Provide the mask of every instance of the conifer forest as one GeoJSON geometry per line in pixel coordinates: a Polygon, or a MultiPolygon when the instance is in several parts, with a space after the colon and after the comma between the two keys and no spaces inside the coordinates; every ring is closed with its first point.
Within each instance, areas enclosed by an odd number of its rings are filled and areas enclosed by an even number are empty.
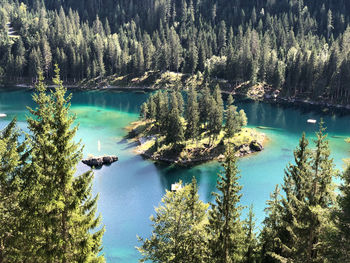
{"type": "Polygon", "coordinates": [[[350,263],[350,117],[350,1],[344,0],[0,0],[0,263],[129,263],[144,262],[167,263],[350,263]],[[85,159],[92,163],[100,158],[102,164],[85,166],[85,159]],[[115,162],[107,162],[112,154],[115,162]]]}

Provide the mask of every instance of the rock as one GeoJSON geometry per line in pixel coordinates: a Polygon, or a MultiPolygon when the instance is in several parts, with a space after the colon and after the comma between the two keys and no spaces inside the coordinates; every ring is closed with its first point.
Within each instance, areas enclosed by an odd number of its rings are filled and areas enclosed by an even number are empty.
{"type": "Polygon", "coordinates": [[[250,143],[249,147],[252,151],[257,152],[259,152],[263,150],[263,147],[260,143],[255,140],[254,140],[250,143]]]}
{"type": "Polygon", "coordinates": [[[220,154],[217,159],[219,160],[217,161],[223,162],[225,159],[225,155],[224,154],[220,154]]]}
{"type": "Polygon", "coordinates": [[[83,163],[91,167],[101,167],[104,165],[108,165],[113,163],[119,160],[117,156],[102,156],[100,157],[90,157],[86,159],[82,160],[83,163]]]}
{"type": "Polygon", "coordinates": [[[243,156],[248,154],[251,153],[249,145],[245,144],[241,145],[240,145],[238,149],[239,155],[239,156],[243,156]]]}

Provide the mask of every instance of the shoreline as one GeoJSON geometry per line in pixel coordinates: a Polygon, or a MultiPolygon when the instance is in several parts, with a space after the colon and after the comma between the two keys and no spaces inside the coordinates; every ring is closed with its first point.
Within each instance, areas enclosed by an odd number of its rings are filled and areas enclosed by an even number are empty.
{"type": "MultiPolygon", "coordinates": [[[[322,107],[333,109],[343,110],[350,111],[350,104],[345,105],[306,99],[295,97],[291,97],[275,96],[272,92],[263,94],[263,96],[249,96],[244,93],[234,89],[231,91],[221,89],[221,93],[227,95],[239,96],[253,101],[259,101],[267,103],[275,104],[292,105],[297,105],[295,104],[322,107]]],[[[154,88],[150,86],[140,86],[134,85],[118,86],[114,85],[100,86],[81,86],[73,84],[63,84],[68,90],[85,91],[111,90],[120,91],[150,92],[155,91],[162,88],[154,88]]],[[[33,90],[35,85],[26,84],[22,84],[6,83],[0,85],[0,90],[11,90],[11,88],[33,90]]],[[[46,85],[49,89],[56,87],[53,85],[46,85]]]]}
{"type": "MultiPolygon", "coordinates": [[[[133,152],[143,157],[144,159],[153,161],[153,162],[173,165],[177,165],[183,167],[191,167],[211,162],[223,162],[224,160],[224,154],[220,154],[219,156],[215,156],[205,157],[188,160],[183,160],[181,161],[164,157],[160,157],[154,158],[150,153],[149,155],[146,151],[142,151],[138,149],[140,145],[140,144],[133,149],[133,152]]],[[[260,153],[261,151],[250,151],[252,152],[243,153],[245,154],[236,155],[236,157],[241,158],[243,158],[251,156],[260,153]]],[[[262,151],[264,150],[269,140],[267,136],[266,136],[264,132],[264,138],[261,144],[263,147],[262,151]]],[[[135,141],[138,142],[137,138],[135,141]]]]}

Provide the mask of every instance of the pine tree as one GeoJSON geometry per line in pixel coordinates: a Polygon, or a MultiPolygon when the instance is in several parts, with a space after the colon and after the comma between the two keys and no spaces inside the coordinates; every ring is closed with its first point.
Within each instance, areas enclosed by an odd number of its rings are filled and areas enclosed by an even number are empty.
{"type": "Polygon", "coordinates": [[[176,95],[178,106],[180,116],[183,116],[184,110],[184,104],[185,104],[182,94],[180,90],[180,84],[177,84],[176,91],[176,95]]]}
{"type": "Polygon", "coordinates": [[[280,233],[276,236],[281,244],[281,254],[273,254],[279,261],[288,260],[292,260],[296,262],[305,258],[305,249],[307,246],[307,236],[309,222],[308,213],[309,206],[307,198],[309,197],[310,189],[311,168],[310,164],[311,152],[308,148],[308,141],[305,136],[305,134],[303,134],[298,147],[294,152],[294,160],[295,164],[289,164],[285,172],[283,189],[287,197],[282,198],[281,208],[282,218],[280,233]]]}
{"type": "Polygon", "coordinates": [[[16,127],[16,119],[14,119],[4,130],[0,132],[0,226],[0,262],[18,262],[22,260],[20,237],[26,233],[21,233],[19,226],[22,221],[21,208],[19,205],[20,192],[22,185],[22,179],[25,163],[23,152],[25,144],[19,144],[19,133],[16,127]]]}
{"type": "Polygon", "coordinates": [[[325,251],[324,247],[327,243],[327,235],[334,226],[331,217],[331,209],[334,204],[334,188],[332,180],[336,174],[334,167],[333,161],[330,157],[330,153],[328,142],[324,133],[323,121],[321,121],[319,133],[317,132],[315,141],[316,149],[311,152],[308,148],[308,142],[303,134],[299,146],[294,153],[295,160],[295,164],[290,164],[286,170],[283,187],[286,196],[282,198],[280,209],[280,219],[278,232],[275,239],[277,239],[280,246],[279,250],[270,254],[280,262],[319,262],[323,261],[325,251]]]}
{"type": "Polygon", "coordinates": [[[148,119],[152,119],[152,120],[156,118],[156,113],[157,111],[156,106],[157,108],[155,101],[155,96],[153,95],[151,95],[148,100],[147,105],[148,103],[147,109],[148,107],[148,112],[147,117],[148,119]]]}
{"type": "Polygon", "coordinates": [[[338,257],[338,262],[346,262],[350,257],[350,238],[349,240],[350,232],[350,166],[348,166],[342,175],[343,182],[340,188],[341,194],[338,200],[339,205],[339,209],[336,214],[337,216],[337,226],[339,233],[336,237],[336,239],[333,244],[332,249],[337,253],[338,257]]]}
{"type": "Polygon", "coordinates": [[[226,114],[226,118],[225,129],[226,134],[225,134],[227,138],[232,138],[239,129],[240,125],[238,119],[237,107],[233,105],[230,105],[227,110],[226,114]]]}
{"type": "Polygon", "coordinates": [[[148,105],[145,101],[141,106],[140,113],[140,118],[144,120],[147,119],[148,113],[149,115],[148,105]]]}
{"type": "Polygon", "coordinates": [[[267,217],[263,221],[264,226],[262,230],[260,235],[261,251],[261,256],[262,262],[267,263],[275,263],[280,262],[273,256],[281,253],[281,245],[278,236],[281,230],[282,218],[281,220],[282,215],[281,210],[281,201],[280,188],[278,184],[273,192],[270,196],[270,200],[267,201],[267,206],[264,211],[267,213],[267,217]]]}
{"type": "Polygon", "coordinates": [[[245,221],[243,227],[245,233],[245,237],[244,246],[245,247],[244,258],[243,262],[246,263],[254,263],[258,262],[258,242],[255,233],[255,225],[253,209],[253,205],[252,204],[249,208],[248,218],[245,221]]]}
{"type": "Polygon", "coordinates": [[[189,244],[188,262],[198,263],[204,261],[206,251],[206,247],[203,245],[206,242],[205,229],[204,227],[207,222],[207,215],[206,210],[207,212],[208,205],[199,200],[198,189],[197,184],[197,180],[193,176],[189,189],[189,196],[187,202],[186,208],[188,208],[190,214],[190,218],[189,223],[191,226],[191,230],[188,234],[187,239],[187,244],[189,244]]]}
{"type": "Polygon", "coordinates": [[[205,246],[203,246],[205,236],[204,225],[206,217],[206,211],[208,206],[199,200],[197,188],[195,179],[192,183],[175,192],[167,192],[162,200],[162,204],[155,209],[156,215],[151,217],[153,229],[151,237],[147,239],[138,238],[142,245],[138,249],[142,256],[141,262],[149,261],[156,262],[191,262],[189,263],[203,262],[203,257],[205,246]]]}
{"type": "Polygon", "coordinates": [[[209,126],[210,132],[215,140],[220,133],[222,129],[224,107],[221,92],[219,86],[217,85],[214,90],[213,95],[213,99],[211,103],[210,112],[210,117],[209,122],[210,122],[209,126]]]}
{"type": "MultiPolygon", "coordinates": [[[[36,219],[36,225],[28,226],[37,233],[30,248],[35,262],[49,261],[54,262],[104,262],[104,257],[100,255],[102,238],[104,229],[94,230],[99,225],[100,217],[95,217],[97,197],[92,197],[91,186],[93,175],[91,171],[75,177],[76,167],[81,158],[82,152],[81,146],[73,141],[78,126],[72,127],[75,117],[69,115],[69,101],[71,96],[66,97],[66,90],[62,85],[59,75],[59,70],[56,65],[56,75],[53,81],[58,87],[48,95],[41,76],[36,93],[33,98],[38,106],[30,111],[33,117],[28,119],[28,127],[31,132],[29,139],[31,162],[26,175],[28,177],[29,185],[27,192],[30,205],[38,208],[33,215],[27,214],[30,219],[36,219]]],[[[32,261],[30,256],[27,260],[32,261]]]]}
{"type": "Polygon", "coordinates": [[[179,144],[183,142],[184,138],[184,132],[183,125],[179,111],[178,106],[176,93],[172,91],[171,98],[171,107],[169,115],[169,120],[166,138],[167,143],[173,143],[175,146],[176,149],[179,145],[179,144]]]}
{"type": "Polygon", "coordinates": [[[242,188],[238,183],[238,171],[236,163],[236,159],[232,146],[229,146],[226,154],[226,158],[223,164],[224,171],[219,176],[217,187],[218,193],[213,193],[216,202],[211,204],[211,209],[209,212],[209,223],[207,227],[209,241],[208,242],[209,261],[218,263],[239,262],[243,259],[243,246],[244,238],[242,226],[242,222],[240,220],[240,216],[242,208],[239,204],[241,196],[239,193],[242,188]]]}
{"type": "Polygon", "coordinates": [[[222,128],[222,120],[223,122],[221,115],[222,112],[220,110],[215,99],[214,98],[210,98],[210,102],[208,110],[209,115],[208,118],[208,122],[207,126],[208,132],[210,136],[210,140],[211,140],[209,144],[211,144],[211,142],[215,140],[220,133],[222,128]]]}
{"type": "Polygon", "coordinates": [[[212,96],[209,89],[208,85],[205,85],[201,93],[200,102],[200,122],[206,126],[209,120],[209,113],[211,105],[212,100],[212,96]]]}
{"type": "Polygon", "coordinates": [[[224,105],[222,97],[221,92],[219,85],[216,85],[213,93],[213,96],[217,104],[217,105],[221,111],[223,111],[224,105]]]}
{"type": "Polygon", "coordinates": [[[186,115],[187,120],[186,133],[186,138],[189,139],[193,139],[193,140],[198,138],[200,130],[199,123],[199,105],[197,99],[198,95],[197,94],[196,88],[193,86],[191,86],[188,96],[187,106],[186,115]]]}
{"type": "Polygon", "coordinates": [[[248,121],[245,111],[241,109],[239,112],[239,130],[241,130],[243,126],[246,126],[248,122],[248,121]]]}

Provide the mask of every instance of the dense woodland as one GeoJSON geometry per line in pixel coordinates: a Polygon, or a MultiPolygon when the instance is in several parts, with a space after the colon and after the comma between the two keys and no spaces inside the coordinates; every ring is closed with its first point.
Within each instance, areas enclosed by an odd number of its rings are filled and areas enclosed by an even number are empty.
{"type": "MultiPolygon", "coordinates": [[[[100,226],[100,218],[95,215],[97,198],[91,194],[92,172],[76,175],[76,167],[82,156],[81,146],[73,141],[78,127],[73,126],[75,118],[69,114],[69,98],[61,80],[72,82],[87,79],[103,80],[106,76],[141,75],[148,71],[171,71],[192,74],[200,72],[207,78],[227,79],[233,85],[245,82],[270,85],[286,96],[304,95],[349,104],[350,62],[350,2],[343,0],[153,0],[89,0],[85,1],[67,0],[2,0],[0,7],[0,76],[3,83],[27,81],[36,81],[36,94],[32,97],[37,106],[29,111],[27,122],[29,134],[25,134],[17,128],[15,119],[0,133],[0,262],[105,262],[101,247],[104,228],[100,226]],[[43,81],[44,76],[58,87],[49,93],[43,81]],[[62,72],[54,67],[57,62],[62,72]]],[[[246,219],[242,219],[241,187],[238,183],[239,175],[233,148],[229,147],[218,180],[214,203],[206,204],[199,200],[195,181],[176,192],[167,192],[151,220],[153,225],[152,235],[140,239],[141,261],[163,262],[268,263],[327,263],[350,262],[350,167],[343,172],[340,187],[333,184],[339,174],[332,160],[325,130],[322,125],[311,146],[304,134],[294,152],[294,160],[286,166],[282,187],[277,186],[267,203],[266,216],[259,233],[255,227],[252,208],[246,219]]],[[[222,130],[223,107],[217,88],[213,94],[203,85],[202,96],[198,96],[195,89],[190,89],[186,112],[178,92],[172,91],[168,111],[160,110],[169,100],[167,93],[158,92],[142,108],[142,117],[156,120],[158,125],[165,125],[172,144],[181,139],[178,135],[195,140],[199,123],[215,137],[219,123],[222,130]],[[186,118],[186,127],[181,126],[181,118],[186,118]],[[167,111],[166,122],[162,119],[167,111]]],[[[226,125],[227,132],[241,127],[245,121],[233,104],[229,103],[226,125]]]]}
{"type": "Polygon", "coordinates": [[[190,74],[202,71],[207,77],[228,79],[233,85],[249,81],[250,84],[263,83],[281,90],[284,96],[302,95],[308,97],[335,102],[348,103],[350,98],[348,86],[350,67],[349,57],[350,29],[350,5],[348,1],[340,0],[251,0],[214,1],[204,0],[149,0],[145,1],[125,0],[95,0],[81,1],[25,0],[21,1],[3,0],[0,9],[0,70],[3,81],[19,81],[23,78],[32,79],[36,77],[39,70],[43,70],[48,78],[53,75],[53,64],[58,62],[64,80],[75,81],[94,78],[101,79],[111,75],[140,74],[152,70],[181,72],[190,74]],[[8,29],[8,21],[14,32],[8,29]]]}

